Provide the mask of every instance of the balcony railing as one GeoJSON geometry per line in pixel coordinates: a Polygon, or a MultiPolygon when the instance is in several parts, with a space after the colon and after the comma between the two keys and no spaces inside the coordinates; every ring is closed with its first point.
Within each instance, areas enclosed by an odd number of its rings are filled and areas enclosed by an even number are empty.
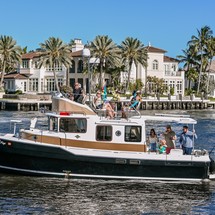
{"type": "Polygon", "coordinates": [[[165,76],[181,76],[182,75],[181,71],[165,71],[165,76]]]}
{"type": "Polygon", "coordinates": [[[20,74],[30,74],[30,68],[20,68],[20,74]]]}

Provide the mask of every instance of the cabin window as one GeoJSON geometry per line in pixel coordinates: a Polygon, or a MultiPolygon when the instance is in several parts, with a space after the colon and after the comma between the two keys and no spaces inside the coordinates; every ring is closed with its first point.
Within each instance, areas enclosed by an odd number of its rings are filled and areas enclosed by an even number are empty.
{"type": "Polygon", "coordinates": [[[76,118],[61,118],[60,121],[60,132],[78,133],[86,133],[87,127],[87,123],[86,119],[76,118]]]}
{"type": "Polygon", "coordinates": [[[49,120],[49,130],[52,131],[58,131],[58,118],[54,117],[50,117],[49,120]]]}
{"type": "Polygon", "coordinates": [[[96,140],[101,141],[111,141],[112,139],[112,126],[97,126],[96,129],[96,140]]]}
{"type": "Polygon", "coordinates": [[[125,142],[141,142],[141,126],[125,126],[125,142]]]}

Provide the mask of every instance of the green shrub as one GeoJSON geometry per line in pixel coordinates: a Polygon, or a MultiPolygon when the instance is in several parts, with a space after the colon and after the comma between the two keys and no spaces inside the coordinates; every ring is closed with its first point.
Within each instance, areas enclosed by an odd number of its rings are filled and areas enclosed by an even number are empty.
{"type": "Polygon", "coordinates": [[[16,90],[15,94],[18,94],[16,95],[21,94],[22,94],[22,90],[16,90]]]}
{"type": "Polygon", "coordinates": [[[173,97],[174,93],[174,88],[170,88],[170,93],[173,97]]]}

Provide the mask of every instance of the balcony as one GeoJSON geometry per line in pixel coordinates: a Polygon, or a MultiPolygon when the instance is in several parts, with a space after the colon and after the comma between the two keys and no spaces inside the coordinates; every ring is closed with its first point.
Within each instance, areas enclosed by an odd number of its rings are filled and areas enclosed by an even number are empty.
{"type": "Polygon", "coordinates": [[[24,74],[27,75],[31,73],[30,70],[30,68],[20,68],[20,74],[24,74]]]}
{"type": "Polygon", "coordinates": [[[165,76],[172,76],[176,77],[177,76],[178,77],[182,76],[182,72],[180,71],[165,71],[165,76]]]}

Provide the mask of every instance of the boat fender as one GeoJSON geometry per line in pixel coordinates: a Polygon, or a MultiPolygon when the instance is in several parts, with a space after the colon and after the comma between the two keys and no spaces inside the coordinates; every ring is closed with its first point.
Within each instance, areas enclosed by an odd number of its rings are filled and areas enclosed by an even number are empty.
{"type": "Polygon", "coordinates": [[[208,152],[207,151],[203,149],[204,150],[195,150],[194,152],[194,156],[198,157],[201,156],[207,155],[208,152]]]}

